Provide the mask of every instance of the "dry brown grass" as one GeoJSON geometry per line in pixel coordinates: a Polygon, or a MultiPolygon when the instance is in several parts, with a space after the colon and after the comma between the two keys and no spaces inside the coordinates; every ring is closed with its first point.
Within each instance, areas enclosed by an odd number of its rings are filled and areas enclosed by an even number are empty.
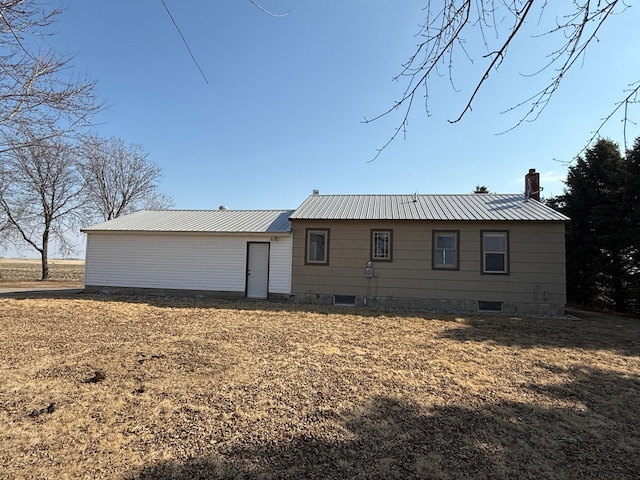
{"type": "Polygon", "coordinates": [[[8,286],[15,287],[30,288],[83,287],[84,261],[80,260],[49,260],[49,266],[50,278],[46,281],[41,281],[41,260],[22,259],[0,258],[0,287],[8,286]]]}
{"type": "Polygon", "coordinates": [[[67,298],[0,298],[0,473],[1,478],[115,478],[138,479],[247,478],[608,478],[639,478],[640,457],[640,321],[626,318],[540,319],[304,308],[279,304],[247,304],[198,300],[77,295],[67,298]],[[97,370],[107,374],[103,382],[90,382],[97,370]]]}

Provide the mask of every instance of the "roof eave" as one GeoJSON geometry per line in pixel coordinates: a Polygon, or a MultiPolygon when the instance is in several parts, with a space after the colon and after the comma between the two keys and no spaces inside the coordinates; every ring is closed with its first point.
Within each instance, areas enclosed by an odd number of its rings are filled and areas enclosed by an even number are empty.
{"type": "Polygon", "coordinates": [[[258,235],[287,234],[291,234],[291,231],[221,231],[199,230],[127,230],[105,229],[96,230],[90,229],[81,229],[81,233],[133,233],[156,234],[196,234],[219,235],[258,235]]]}

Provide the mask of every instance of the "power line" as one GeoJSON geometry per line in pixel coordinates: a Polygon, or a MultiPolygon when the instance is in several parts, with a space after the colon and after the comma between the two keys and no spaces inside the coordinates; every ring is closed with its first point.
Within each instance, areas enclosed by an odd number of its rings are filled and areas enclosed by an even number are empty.
{"type": "Polygon", "coordinates": [[[287,12],[283,14],[275,14],[268,11],[259,4],[253,0],[249,0],[250,2],[251,3],[263,12],[268,15],[273,17],[280,18],[287,16],[291,9],[287,12]]]}
{"type": "Polygon", "coordinates": [[[168,15],[179,34],[183,41],[194,63],[198,69],[206,83],[209,84],[209,82],[204,73],[202,69],[198,63],[188,43],[177,24],[164,0],[161,1],[168,15]]]}

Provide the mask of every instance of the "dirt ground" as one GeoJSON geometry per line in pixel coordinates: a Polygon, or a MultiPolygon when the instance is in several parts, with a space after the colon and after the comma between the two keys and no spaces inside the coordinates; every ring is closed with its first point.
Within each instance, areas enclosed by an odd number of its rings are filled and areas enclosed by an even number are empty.
{"type": "Polygon", "coordinates": [[[124,479],[343,478],[378,479],[539,478],[638,478],[640,467],[640,320],[620,317],[603,317],[581,312],[566,318],[525,318],[328,308],[306,308],[284,304],[220,302],[191,299],[86,295],[44,298],[17,294],[0,298],[0,477],[9,479],[112,478],[124,479]]]}

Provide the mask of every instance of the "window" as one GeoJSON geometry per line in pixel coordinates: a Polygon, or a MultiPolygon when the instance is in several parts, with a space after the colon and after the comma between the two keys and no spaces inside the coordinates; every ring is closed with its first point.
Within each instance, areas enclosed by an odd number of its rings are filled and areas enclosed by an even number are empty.
{"type": "Polygon", "coordinates": [[[459,252],[458,244],[459,244],[459,231],[433,231],[433,269],[450,269],[455,270],[459,268],[458,264],[459,252]]]}
{"type": "Polygon", "coordinates": [[[508,273],[508,232],[504,231],[484,231],[482,234],[482,273],[496,274],[504,274],[508,273]]]}
{"type": "Polygon", "coordinates": [[[371,260],[380,261],[391,261],[392,259],[391,251],[392,231],[390,230],[371,230],[371,260]]]}
{"type": "Polygon", "coordinates": [[[328,265],[329,233],[329,229],[306,229],[306,264],[317,264],[328,265]]]}

